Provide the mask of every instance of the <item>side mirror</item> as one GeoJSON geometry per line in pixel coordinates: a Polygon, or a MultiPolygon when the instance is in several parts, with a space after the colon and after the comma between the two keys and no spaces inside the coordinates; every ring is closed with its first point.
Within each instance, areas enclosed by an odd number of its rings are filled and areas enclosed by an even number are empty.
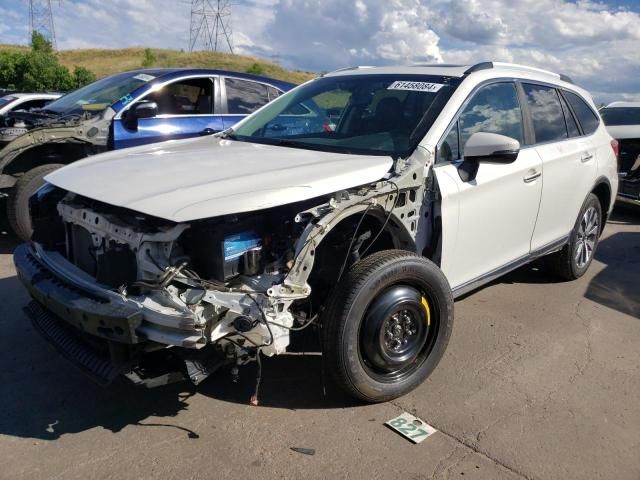
{"type": "Polygon", "coordinates": [[[158,106],[156,102],[148,101],[150,102],[142,102],[135,105],[133,109],[135,113],[135,117],[138,119],[147,118],[152,118],[158,115],[158,106]]]}
{"type": "Polygon", "coordinates": [[[157,116],[158,112],[158,106],[156,102],[150,101],[144,101],[134,105],[126,112],[125,121],[127,128],[134,130],[137,129],[138,119],[149,118],[153,118],[157,116]]]}
{"type": "Polygon", "coordinates": [[[479,132],[472,135],[467,141],[464,147],[464,159],[458,170],[461,180],[465,182],[473,181],[476,177],[480,162],[508,164],[512,163],[517,159],[520,149],[520,145],[519,141],[513,138],[498,134],[483,132],[479,132]]]}

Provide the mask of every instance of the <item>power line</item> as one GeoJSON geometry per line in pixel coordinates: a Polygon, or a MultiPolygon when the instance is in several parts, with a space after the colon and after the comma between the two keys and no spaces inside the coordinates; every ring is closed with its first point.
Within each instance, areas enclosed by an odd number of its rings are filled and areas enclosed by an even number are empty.
{"type": "Polygon", "coordinates": [[[231,9],[231,2],[228,0],[191,0],[191,14],[190,29],[189,52],[199,49],[217,52],[221,46],[223,49],[225,44],[231,54],[233,50],[232,34],[230,25],[231,9]]]}
{"type": "Polygon", "coordinates": [[[51,0],[29,0],[30,30],[31,35],[36,31],[42,34],[46,39],[50,41],[53,48],[57,49],[54,23],[51,5],[51,0]]]}

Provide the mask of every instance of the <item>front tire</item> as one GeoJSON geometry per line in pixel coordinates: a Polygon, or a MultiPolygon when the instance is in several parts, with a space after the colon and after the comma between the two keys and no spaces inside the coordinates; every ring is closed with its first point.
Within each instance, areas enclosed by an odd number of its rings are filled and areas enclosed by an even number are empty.
{"type": "Polygon", "coordinates": [[[561,251],[552,254],[545,260],[550,272],[559,278],[568,281],[580,278],[588,269],[594,257],[602,229],[603,219],[602,208],[598,197],[590,192],[582,207],[570,236],[569,241],[561,251]]]}
{"type": "Polygon", "coordinates": [[[44,177],[50,173],[64,166],[60,164],[49,164],[36,167],[28,171],[21,176],[16,183],[10,196],[7,201],[7,216],[9,224],[16,235],[24,241],[28,241],[32,234],[32,226],[28,207],[29,199],[44,183],[44,177]]]}
{"type": "Polygon", "coordinates": [[[353,397],[369,402],[383,402],[402,396],[420,385],[437,366],[447,346],[452,331],[454,303],[450,287],[442,271],[428,259],[407,251],[387,250],[375,253],[354,264],[339,283],[324,315],[323,324],[323,352],[325,370],[337,386],[353,397]]]}

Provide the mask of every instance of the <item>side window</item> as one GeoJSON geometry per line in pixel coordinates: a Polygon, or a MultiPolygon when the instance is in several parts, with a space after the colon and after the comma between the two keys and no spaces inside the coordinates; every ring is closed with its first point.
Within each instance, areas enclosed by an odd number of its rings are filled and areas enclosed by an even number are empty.
{"type": "Polygon", "coordinates": [[[158,107],[158,114],[177,115],[193,115],[212,114],[213,110],[212,102],[213,96],[213,83],[210,78],[203,78],[199,79],[190,79],[178,81],[165,86],[160,90],[149,95],[146,99],[157,102],[158,107]]]}
{"type": "Polygon", "coordinates": [[[575,113],[585,135],[589,135],[595,132],[599,125],[600,121],[598,117],[584,100],[577,95],[566,90],[563,94],[575,113]]]}
{"type": "Polygon", "coordinates": [[[524,143],[522,115],[519,103],[515,84],[509,82],[492,84],[482,87],[474,96],[464,109],[459,118],[459,145],[462,150],[466,142],[473,134],[479,132],[496,133],[517,139],[520,143],[524,143]]]}
{"type": "Polygon", "coordinates": [[[12,109],[12,111],[24,110],[27,111],[31,109],[38,108],[42,108],[45,104],[49,102],[49,100],[45,100],[39,99],[41,100],[33,100],[22,103],[12,109]]]}
{"type": "Polygon", "coordinates": [[[231,78],[226,78],[225,81],[227,100],[227,108],[229,114],[246,115],[251,113],[269,102],[269,96],[266,85],[256,82],[231,78]]]}
{"type": "Polygon", "coordinates": [[[555,88],[546,86],[527,84],[523,84],[532,121],[535,134],[535,139],[536,143],[542,143],[566,139],[568,136],[564,117],[558,94],[555,88]]]}
{"type": "Polygon", "coordinates": [[[277,98],[281,95],[281,92],[275,88],[270,86],[267,86],[268,93],[268,97],[269,101],[271,101],[277,98]]]}
{"type": "Polygon", "coordinates": [[[569,137],[571,138],[580,136],[580,132],[577,124],[575,119],[562,95],[560,95],[560,100],[565,119],[566,124],[569,137]]]}
{"type": "Polygon", "coordinates": [[[460,150],[459,140],[458,121],[451,128],[451,129],[438,149],[438,162],[446,162],[458,159],[462,157],[460,150]]]}

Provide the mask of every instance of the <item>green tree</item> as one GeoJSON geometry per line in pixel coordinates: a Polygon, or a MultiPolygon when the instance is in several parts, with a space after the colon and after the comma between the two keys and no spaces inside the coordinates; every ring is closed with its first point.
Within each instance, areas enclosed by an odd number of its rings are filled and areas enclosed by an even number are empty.
{"type": "Polygon", "coordinates": [[[20,91],[66,91],[78,88],[96,80],[95,75],[84,67],[75,67],[73,75],[66,66],[61,65],[53,51],[51,44],[41,33],[34,32],[32,36],[32,49],[28,52],[0,52],[0,86],[7,87],[12,87],[20,91]]]}
{"type": "Polygon", "coordinates": [[[68,69],[59,63],[56,57],[50,54],[36,51],[32,51],[24,55],[20,65],[16,86],[19,90],[26,91],[37,91],[58,90],[65,91],[73,89],[75,87],[73,79],[68,69]]]}
{"type": "Polygon", "coordinates": [[[7,88],[15,88],[18,83],[18,75],[19,65],[24,54],[19,53],[2,51],[0,54],[0,86],[7,88]]]}
{"type": "Polygon", "coordinates": [[[144,55],[142,63],[142,67],[146,68],[150,67],[155,63],[156,59],[156,58],[153,52],[150,48],[146,48],[144,52],[144,55]]]}
{"type": "Polygon", "coordinates": [[[95,81],[96,81],[96,77],[94,73],[84,67],[80,66],[76,66],[74,70],[73,75],[74,88],[79,88],[95,81]]]}
{"type": "Polygon", "coordinates": [[[33,30],[31,41],[32,50],[35,52],[39,52],[48,54],[52,54],[53,50],[52,43],[48,40],[39,32],[33,30]]]}

